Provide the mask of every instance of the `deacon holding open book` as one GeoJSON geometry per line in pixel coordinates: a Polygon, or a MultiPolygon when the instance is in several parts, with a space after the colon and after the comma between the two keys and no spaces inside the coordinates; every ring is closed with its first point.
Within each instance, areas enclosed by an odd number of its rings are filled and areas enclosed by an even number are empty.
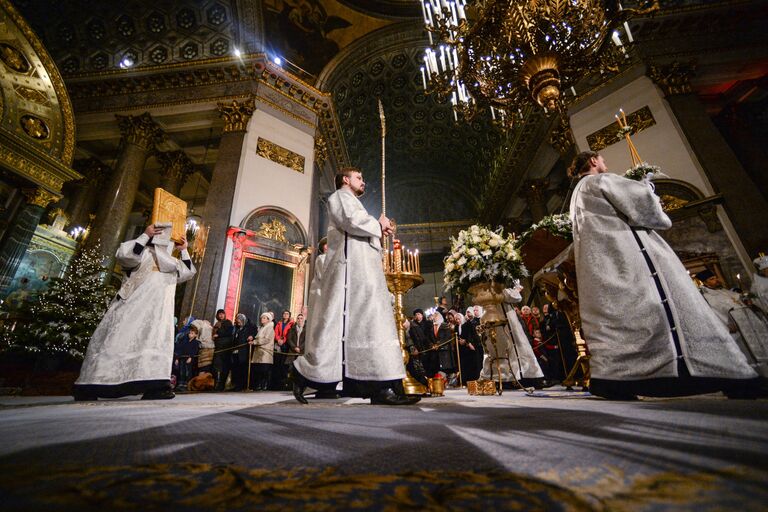
{"type": "Polygon", "coordinates": [[[196,272],[187,249],[187,242],[183,234],[183,217],[172,222],[157,222],[148,226],[143,234],[136,239],[122,243],[115,256],[124,273],[122,286],[91,338],[79,377],[74,386],[73,393],[75,400],[94,400],[98,398],[114,398],[131,395],[143,394],[143,399],[169,399],[175,397],[170,384],[174,346],[174,298],[176,285],[192,278],[196,272]],[[173,232],[179,236],[172,240],[172,227],[177,227],[173,232]],[[173,255],[174,249],[179,251],[179,259],[173,255]],[[176,225],[181,221],[181,230],[176,225]]]}

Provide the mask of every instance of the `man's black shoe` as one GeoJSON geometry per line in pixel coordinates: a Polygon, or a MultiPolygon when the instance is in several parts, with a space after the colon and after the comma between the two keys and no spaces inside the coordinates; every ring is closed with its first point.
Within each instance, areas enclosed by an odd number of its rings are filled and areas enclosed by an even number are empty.
{"type": "Polygon", "coordinates": [[[338,399],[342,396],[335,390],[318,390],[315,394],[315,399],[338,399]]]}
{"type": "Polygon", "coordinates": [[[392,388],[385,388],[377,393],[377,394],[371,397],[371,405],[411,405],[417,403],[421,399],[418,397],[411,397],[397,394],[392,388]]]}
{"type": "Polygon", "coordinates": [[[97,401],[98,397],[95,395],[91,395],[85,394],[78,392],[74,392],[73,397],[75,401],[97,401]]]}
{"type": "Polygon", "coordinates": [[[148,391],[144,393],[141,399],[144,400],[166,400],[175,398],[174,392],[170,389],[164,389],[160,390],[154,390],[148,391]]]}
{"type": "Polygon", "coordinates": [[[306,379],[293,367],[291,367],[290,374],[289,376],[292,383],[292,388],[293,394],[295,398],[299,403],[304,404],[308,404],[307,400],[304,396],[307,386],[306,379]]]}

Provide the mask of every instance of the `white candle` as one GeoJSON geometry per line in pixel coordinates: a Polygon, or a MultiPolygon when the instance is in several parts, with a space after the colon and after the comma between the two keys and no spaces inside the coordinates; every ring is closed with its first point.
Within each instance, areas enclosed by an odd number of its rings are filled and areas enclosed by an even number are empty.
{"type": "Polygon", "coordinates": [[[424,90],[426,91],[427,87],[427,84],[425,70],[424,66],[421,66],[420,68],[422,77],[423,85],[424,90]]]}
{"type": "Polygon", "coordinates": [[[460,20],[462,20],[466,19],[466,14],[461,0],[459,0],[457,3],[458,15],[460,20]]]}
{"type": "Polygon", "coordinates": [[[622,46],[623,44],[620,39],[618,31],[614,31],[612,35],[612,40],[616,46],[622,46]]]}
{"type": "Polygon", "coordinates": [[[493,106],[490,107],[493,121],[494,120],[496,120],[495,110],[493,106]]]}
{"type": "Polygon", "coordinates": [[[430,60],[432,65],[433,71],[434,72],[439,73],[439,70],[435,53],[430,51],[430,60]]]}
{"type": "Polygon", "coordinates": [[[453,51],[453,58],[455,65],[455,67],[457,67],[459,63],[457,52],[457,50],[454,46],[453,51]]]}
{"type": "Polygon", "coordinates": [[[440,49],[441,54],[440,57],[440,62],[442,66],[442,71],[445,71],[447,68],[446,63],[445,50],[445,46],[441,46],[440,49]]]}
{"type": "Polygon", "coordinates": [[[630,28],[627,22],[625,21],[623,24],[626,34],[630,43],[634,42],[634,40],[630,30],[630,28]]]}
{"type": "Polygon", "coordinates": [[[456,8],[456,4],[455,2],[451,2],[451,4],[450,4],[453,17],[452,19],[455,25],[458,25],[458,16],[456,8]]]}

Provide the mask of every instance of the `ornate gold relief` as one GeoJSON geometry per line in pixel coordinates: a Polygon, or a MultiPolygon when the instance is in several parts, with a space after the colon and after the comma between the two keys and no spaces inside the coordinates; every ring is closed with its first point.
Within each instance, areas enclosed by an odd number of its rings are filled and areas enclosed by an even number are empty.
{"type": "Polygon", "coordinates": [[[39,140],[46,140],[50,135],[50,130],[44,120],[36,116],[27,114],[20,118],[20,124],[25,133],[32,138],[39,140]]]}
{"type": "MultiPolygon", "coordinates": [[[[615,122],[587,136],[587,141],[592,151],[598,151],[625,139],[618,122],[615,122]]],[[[627,122],[631,128],[630,136],[638,133],[656,124],[655,118],[647,105],[646,106],[636,111],[627,115],[627,122]]]]}
{"type": "Polygon", "coordinates": [[[686,64],[676,61],[667,65],[659,66],[651,65],[648,70],[648,75],[662,90],[665,96],[688,94],[692,92],[690,80],[694,75],[696,66],[692,61],[686,64]]]}
{"type": "Polygon", "coordinates": [[[0,60],[10,69],[19,73],[26,74],[31,69],[31,65],[23,53],[14,46],[6,43],[0,43],[0,60]]]}
{"type": "MultiPolygon", "coordinates": [[[[37,101],[31,92],[21,93],[25,99],[47,107],[44,113],[49,134],[45,144],[48,148],[45,157],[58,160],[65,167],[71,165],[74,156],[75,136],[74,114],[67,90],[55,64],[40,40],[9,0],[0,0],[0,23],[5,29],[5,41],[0,44],[0,58],[7,69],[39,79],[39,84],[43,86],[43,93],[47,96],[48,103],[37,101]],[[44,73],[37,71],[42,66],[44,73]]],[[[4,111],[4,115],[18,118],[12,108],[4,111]]],[[[0,81],[4,78],[12,83],[17,79],[12,76],[0,77],[0,81]]],[[[8,107],[18,102],[9,102],[8,107]]],[[[38,129],[31,126],[33,133],[38,129]]],[[[14,120],[14,126],[20,121],[14,120]]]]}
{"type": "Polygon", "coordinates": [[[136,144],[144,149],[149,149],[156,144],[165,140],[165,134],[157,124],[152,119],[149,113],[146,112],[139,116],[129,116],[116,115],[122,136],[130,143],[136,144]]]}
{"type": "Polygon", "coordinates": [[[287,229],[278,219],[273,219],[270,223],[263,222],[256,234],[257,236],[273,240],[284,243],[289,243],[285,235],[287,229]]]}
{"type": "Polygon", "coordinates": [[[61,196],[52,193],[47,190],[40,188],[35,188],[33,189],[23,189],[22,192],[25,196],[28,204],[39,206],[45,208],[51,203],[58,200],[61,196]]]}
{"type": "Polygon", "coordinates": [[[14,90],[17,95],[25,100],[45,106],[51,106],[50,100],[44,91],[17,84],[14,85],[14,90]]]}
{"type": "Polygon", "coordinates": [[[318,133],[315,140],[314,154],[314,158],[315,162],[318,167],[322,168],[324,164],[329,158],[329,150],[328,145],[325,139],[322,135],[318,133]]]}
{"type": "Polygon", "coordinates": [[[301,173],[304,173],[305,158],[302,156],[265,139],[259,138],[257,144],[257,148],[256,153],[262,157],[301,173]]]}
{"type": "Polygon", "coordinates": [[[224,120],[225,124],[223,132],[225,133],[239,131],[246,131],[248,123],[255,109],[255,102],[253,98],[249,98],[244,101],[233,100],[230,104],[219,103],[218,108],[220,115],[224,120]]]}
{"type": "Polygon", "coordinates": [[[567,116],[562,116],[557,124],[551,132],[549,142],[561,155],[567,154],[575,145],[575,139],[567,116]]]}
{"type": "Polygon", "coordinates": [[[689,201],[681,198],[670,195],[664,194],[660,196],[660,200],[662,207],[665,212],[670,212],[681,208],[690,202],[689,201]]]}

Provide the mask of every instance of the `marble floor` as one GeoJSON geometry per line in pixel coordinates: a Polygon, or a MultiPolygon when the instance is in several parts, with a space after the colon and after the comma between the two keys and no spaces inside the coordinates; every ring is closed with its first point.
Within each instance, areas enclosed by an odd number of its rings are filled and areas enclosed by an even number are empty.
{"type": "MultiPolygon", "coordinates": [[[[608,402],[585,393],[546,389],[529,396],[521,392],[506,392],[501,396],[470,396],[463,390],[449,390],[445,397],[424,399],[413,407],[372,406],[360,399],[314,400],[302,407],[286,392],[182,394],[169,401],[142,401],[135,398],[74,403],[69,397],[0,397],[0,470],[9,475],[103,467],[126,469],[159,464],[201,463],[258,470],[331,469],[341,475],[399,475],[423,470],[524,475],[567,489],[598,510],[765,510],[768,498],[768,400],[728,400],[719,395],[671,399],[645,399],[633,402],[608,402]]],[[[10,478],[0,480],[0,491],[11,492],[20,508],[45,495],[46,487],[24,491],[10,478]]]]}

